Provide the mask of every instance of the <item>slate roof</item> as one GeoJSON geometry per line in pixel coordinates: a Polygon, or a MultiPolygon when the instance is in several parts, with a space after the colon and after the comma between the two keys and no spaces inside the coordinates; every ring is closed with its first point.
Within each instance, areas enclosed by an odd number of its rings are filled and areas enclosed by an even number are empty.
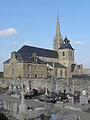
{"type": "Polygon", "coordinates": [[[63,41],[61,46],[60,49],[68,49],[66,48],[73,50],[74,50],[71,45],[69,39],[68,41],[67,37],[65,37],[64,41],[63,41]]]}
{"type": "Polygon", "coordinates": [[[77,79],[82,78],[89,78],[90,80],[90,76],[86,75],[88,74],[83,74],[81,75],[72,75],[72,78],[79,78],[77,79]]]}
{"type": "Polygon", "coordinates": [[[9,59],[4,62],[2,63],[9,63],[10,59],[9,59]]]}
{"type": "Polygon", "coordinates": [[[31,55],[32,57],[32,54],[36,54],[38,56],[47,57],[54,58],[58,58],[58,54],[57,51],[46,49],[36,47],[24,45],[23,47],[16,52],[16,54],[20,54],[22,56],[23,60],[27,61],[28,60],[31,55]]]}

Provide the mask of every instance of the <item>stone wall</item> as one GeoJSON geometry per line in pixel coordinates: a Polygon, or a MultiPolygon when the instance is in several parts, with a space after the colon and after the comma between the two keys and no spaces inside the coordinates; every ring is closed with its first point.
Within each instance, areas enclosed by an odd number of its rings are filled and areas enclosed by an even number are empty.
{"type": "Polygon", "coordinates": [[[88,79],[68,79],[70,80],[66,79],[25,79],[27,78],[19,79],[6,79],[2,78],[4,79],[0,79],[0,85],[2,84],[6,84],[6,82],[9,86],[9,84],[18,85],[20,86],[22,81],[24,83],[26,87],[30,84],[32,89],[34,88],[37,89],[43,89],[46,85],[47,83],[48,90],[51,91],[57,91],[55,92],[63,91],[65,88],[66,92],[71,92],[73,95],[74,91],[78,91],[82,92],[82,91],[84,88],[87,92],[89,96],[90,94],[90,80],[88,79]]]}

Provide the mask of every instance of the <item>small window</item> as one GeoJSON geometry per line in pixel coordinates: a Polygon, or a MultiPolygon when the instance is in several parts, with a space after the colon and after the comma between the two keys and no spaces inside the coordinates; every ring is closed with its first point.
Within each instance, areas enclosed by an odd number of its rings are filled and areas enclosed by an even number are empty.
{"type": "Polygon", "coordinates": [[[38,71],[38,67],[39,66],[35,65],[35,71],[38,71]]]}
{"type": "Polygon", "coordinates": [[[44,66],[41,66],[41,70],[43,73],[44,69],[44,66]]]}
{"type": "Polygon", "coordinates": [[[41,78],[44,78],[44,76],[45,75],[41,74],[41,78]]]}
{"type": "Polygon", "coordinates": [[[14,70],[14,63],[12,63],[12,70],[14,70]]]}
{"type": "Polygon", "coordinates": [[[12,70],[12,75],[14,75],[14,70],[12,70]]]}
{"type": "Polygon", "coordinates": [[[72,56],[72,52],[70,52],[70,56],[72,56]]]}
{"type": "Polygon", "coordinates": [[[63,50],[63,56],[65,56],[65,52],[63,50]]]}
{"type": "Polygon", "coordinates": [[[65,76],[67,76],[67,70],[65,70],[65,76]]]}
{"type": "Polygon", "coordinates": [[[35,74],[35,78],[37,78],[37,74],[35,74]]]}
{"type": "Polygon", "coordinates": [[[28,78],[31,78],[31,74],[28,74],[28,78]]]}
{"type": "Polygon", "coordinates": [[[28,65],[28,70],[30,73],[31,69],[31,65],[28,65]]]}

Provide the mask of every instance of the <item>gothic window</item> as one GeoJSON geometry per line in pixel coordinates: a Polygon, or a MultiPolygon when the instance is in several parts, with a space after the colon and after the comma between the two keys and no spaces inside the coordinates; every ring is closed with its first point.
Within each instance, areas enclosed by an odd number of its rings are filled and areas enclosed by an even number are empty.
{"type": "Polygon", "coordinates": [[[63,56],[65,56],[65,52],[63,50],[63,56]]]}
{"type": "Polygon", "coordinates": [[[35,74],[35,78],[37,78],[37,74],[35,74]]]}
{"type": "Polygon", "coordinates": [[[67,76],[67,70],[65,70],[65,76],[67,76]]]}

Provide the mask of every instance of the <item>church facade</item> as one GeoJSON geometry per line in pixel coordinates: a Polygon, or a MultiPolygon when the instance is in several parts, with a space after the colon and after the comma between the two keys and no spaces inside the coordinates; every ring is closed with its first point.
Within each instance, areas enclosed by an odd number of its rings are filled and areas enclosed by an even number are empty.
{"type": "Polygon", "coordinates": [[[74,50],[71,45],[69,40],[65,37],[64,40],[61,34],[60,29],[59,15],[57,15],[56,29],[56,33],[53,42],[53,50],[48,49],[40,48],[33,46],[29,46],[25,45],[22,47],[17,51],[11,52],[11,58],[5,61],[4,64],[4,77],[7,78],[26,78],[49,78],[53,77],[58,78],[64,78],[71,77],[71,67],[74,63],[74,50]]]}

